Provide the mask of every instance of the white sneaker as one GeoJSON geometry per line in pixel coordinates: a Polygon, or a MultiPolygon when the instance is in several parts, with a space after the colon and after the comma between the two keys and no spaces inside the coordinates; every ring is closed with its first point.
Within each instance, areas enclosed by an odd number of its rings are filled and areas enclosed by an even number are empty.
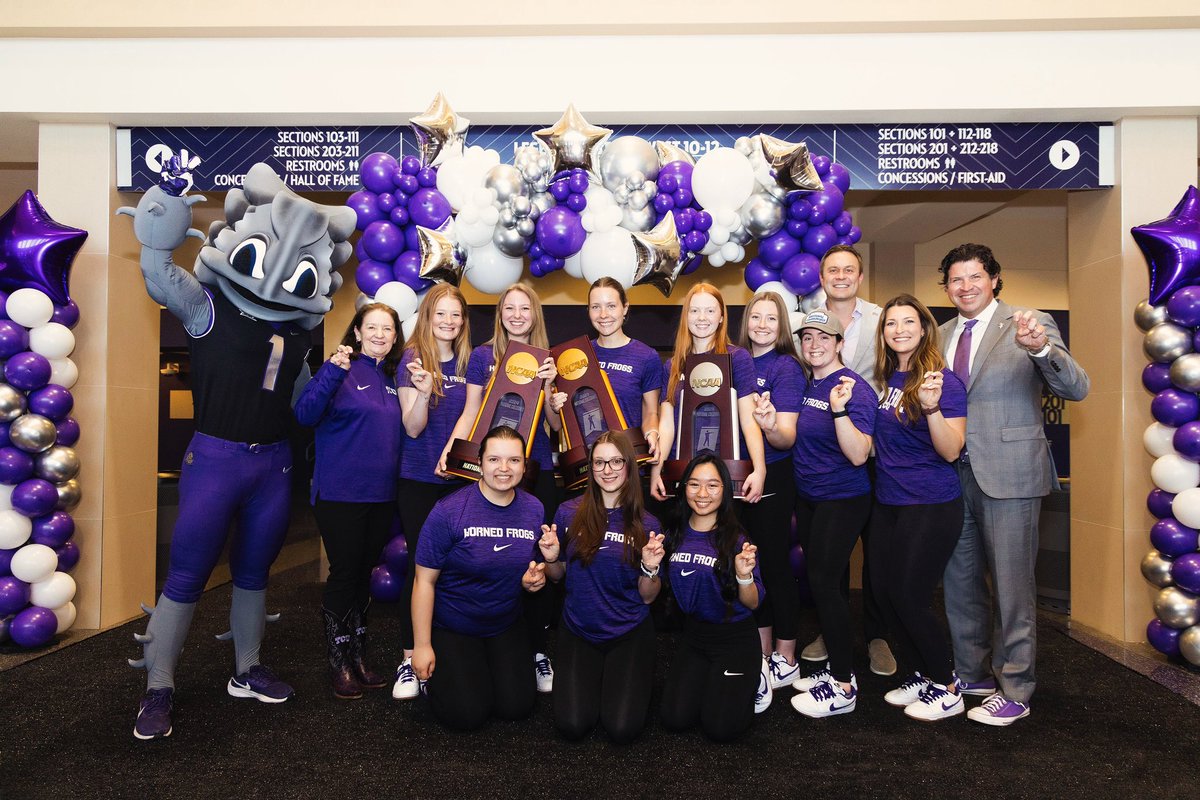
{"type": "Polygon", "coordinates": [[[832,680],[818,684],[809,690],[796,695],[791,700],[793,707],[803,715],[813,718],[822,718],[851,712],[856,708],[857,690],[853,677],[852,686],[848,693],[838,680],[832,680]]]}
{"type": "Polygon", "coordinates": [[[392,697],[397,700],[408,700],[416,698],[420,692],[422,682],[417,679],[411,665],[411,658],[407,658],[399,665],[396,671],[394,684],[392,690],[392,697]]]}
{"type": "Polygon", "coordinates": [[[755,700],[755,714],[760,714],[766,711],[771,705],[773,698],[773,693],[770,678],[770,671],[767,659],[764,655],[761,663],[760,678],[755,700]]]}
{"type": "Polygon", "coordinates": [[[770,676],[770,685],[773,691],[793,683],[800,677],[800,668],[798,664],[789,664],[785,658],[777,652],[773,652],[769,659],[768,664],[770,676]]]}
{"type": "Polygon", "coordinates": [[[908,678],[901,686],[886,693],[884,699],[888,704],[899,707],[906,707],[918,701],[921,695],[932,682],[921,676],[918,671],[908,678]]]}
{"type": "Polygon", "coordinates": [[[820,670],[806,677],[800,677],[795,680],[792,685],[797,691],[806,692],[810,690],[819,684],[829,681],[833,679],[828,661],[820,670]]]}
{"type": "Polygon", "coordinates": [[[966,711],[962,694],[949,692],[944,685],[930,682],[917,701],[905,707],[905,713],[908,717],[922,721],[931,722],[962,714],[966,711]]]}
{"type": "Polygon", "coordinates": [[[553,690],[553,684],[554,674],[550,659],[544,653],[537,653],[535,656],[535,673],[538,693],[551,693],[553,690]]]}
{"type": "Polygon", "coordinates": [[[805,661],[820,662],[828,659],[828,652],[825,644],[823,640],[823,636],[819,635],[802,650],[801,657],[805,661]]]}

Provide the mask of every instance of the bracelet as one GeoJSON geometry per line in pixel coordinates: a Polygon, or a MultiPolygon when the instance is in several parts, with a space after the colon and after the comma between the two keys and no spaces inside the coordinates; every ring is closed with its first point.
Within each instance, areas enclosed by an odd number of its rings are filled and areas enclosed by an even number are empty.
{"type": "Polygon", "coordinates": [[[754,584],[754,578],[752,573],[748,578],[744,579],[740,577],[735,574],[736,581],[739,585],[746,586],[754,584]]]}
{"type": "Polygon", "coordinates": [[[639,562],[640,570],[643,576],[649,579],[655,579],[658,575],[661,568],[657,566],[652,570],[645,565],[644,561],[639,562]]]}
{"type": "Polygon", "coordinates": [[[841,411],[837,411],[831,412],[831,416],[836,419],[836,418],[849,416],[849,411],[844,409],[841,411]]]}
{"type": "Polygon", "coordinates": [[[935,406],[931,409],[927,409],[921,406],[921,413],[925,416],[930,416],[937,413],[941,411],[940,404],[935,406]]]}
{"type": "Polygon", "coordinates": [[[558,563],[559,559],[555,558],[557,559],[551,560],[544,560],[543,563],[547,565],[555,564],[558,563]]]}

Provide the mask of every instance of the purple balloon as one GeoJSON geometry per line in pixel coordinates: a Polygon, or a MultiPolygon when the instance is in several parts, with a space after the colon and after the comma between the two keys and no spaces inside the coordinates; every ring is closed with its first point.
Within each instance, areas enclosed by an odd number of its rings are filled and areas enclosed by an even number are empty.
{"type": "Polygon", "coordinates": [[[690,188],[691,184],[691,177],[693,172],[694,166],[683,160],[669,162],[661,167],[659,173],[659,181],[665,176],[670,176],[675,180],[676,184],[675,188],[682,186],[690,188]]]}
{"type": "Polygon", "coordinates": [[[788,211],[788,218],[797,221],[806,221],[812,210],[812,205],[807,200],[801,199],[797,199],[789,204],[788,211]]]}
{"type": "Polygon", "coordinates": [[[370,297],[374,296],[382,285],[393,280],[391,264],[370,260],[361,261],[356,269],[355,274],[356,284],[360,291],[370,297]]]}
{"type": "Polygon", "coordinates": [[[779,280],[779,273],[764,264],[758,258],[749,260],[745,268],[744,275],[744,279],[748,287],[753,291],[757,291],[762,284],[771,281],[779,280]]]}
{"type": "Polygon", "coordinates": [[[28,331],[24,326],[10,320],[1,320],[0,325],[0,359],[6,359],[28,350],[29,342],[28,331]]]}
{"type": "Polygon", "coordinates": [[[671,194],[665,192],[661,192],[655,196],[653,203],[653,207],[658,214],[664,214],[672,210],[675,206],[674,199],[671,194]]]}
{"type": "Polygon", "coordinates": [[[1179,657],[1181,654],[1179,646],[1179,638],[1182,631],[1165,625],[1159,619],[1154,619],[1148,624],[1146,634],[1148,642],[1161,653],[1170,657],[1179,657]]]}
{"type": "Polygon", "coordinates": [[[7,447],[11,445],[11,440],[9,436],[10,423],[0,423],[0,447],[7,447]]]}
{"type": "Polygon", "coordinates": [[[420,170],[417,174],[418,183],[421,188],[431,188],[436,187],[437,181],[437,172],[435,168],[428,167],[420,170]]]}
{"type": "Polygon", "coordinates": [[[409,194],[399,189],[391,194],[397,205],[397,206],[406,208],[410,198],[409,194]]]}
{"type": "Polygon", "coordinates": [[[657,186],[659,191],[659,195],[666,194],[671,194],[679,188],[680,184],[678,176],[674,174],[664,174],[660,172],[657,181],[657,186]]]}
{"type": "Polygon", "coordinates": [[[415,225],[411,225],[404,229],[404,251],[420,252],[420,238],[415,225]]]}
{"type": "Polygon", "coordinates": [[[400,176],[396,183],[399,190],[408,195],[412,195],[420,189],[420,183],[417,176],[404,174],[400,176]]]}
{"type": "Polygon", "coordinates": [[[58,623],[56,615],[49,609],[36,606],[30,606],[16,615],[11,622],[9,632],[13,641],[20,646],[26,648],[32,648],[39,647],[49,642],[55,635],[58,623]]]}
{"type": "Polygon", "coordinates": [[[33,466],[33,461],[30,455],[14,447],[0,448],[0,483],[14,486],[29,478],[32,474],[33,466]]]}
{"type": "Polygon", "coordinates": [[[383,562],[388,566],[390,572],[396,575],[406,575],[408,556],[407,544],[403,536],[397,536],[390,540],[383,550],[382,555],[383,562]]]}
{"type": "Polygon", "coordinates": [[[567,181],[568,187],[572,193],[579,194],[585,193],[589,187],[589,181],[586,172],[576,171],[571,174],[567,181]]]}
{"type": "Polygon", "coordinates": [[[1168,217],[1158,221],[1135,227],[1130,231],[1150,267],[1149,303],[1158,305],[1180,287],[1200,282],[1200,193],[1195,186],[1190,186],[1168,217]]]}
{"type": "Polygon", "coordinates": [[[693,256],[685,262],[685,265],[682,270],[681,274],[692,274],[700,268],[703,262],[703,256],[698,254],[693,256]]]}
{"type": "Polygon", "coordinates": [[[831,225],[824,224],[811,228],[804,236],[802,241],[804,251],[814,255],[819,258],[835,243],[837,237],[831,225]]]}
{"type": "Polygon", "coordinates": [[[556,206],[543,213],[536,224],[536,233],[537,241],[545,253],[560,258],[566,258],[579,252],[585,242],[586,234],[578,214],[560,206],[556,206]]]}
{"type": "Polygon", "coordinates": [[[1167,303],[1167,313],[1171,321],[1186,327],[1195,327],[1200,325],[1200,286],[1186,286],[1174,291],[1167,303]]]}
{"type": "Polygon", "coordinates": [[[75,405],[75,399],[67,388],[54,383],[49,383],[41,388],[29,393],[29,410],[35,414],[39,414],[56,422],[70,414],[75,405]]]}
{"type": "Polygon", "coordinates": [[[10,575],[11,573],[11,560],[13,556],[19,548],[14,549],[0,549],[0,577],[10,575]]]}
{"type": "Polygon", "coordinates": [[[579,213],[586,209],[587,203],[586,196],[582,194],[572,194],[567,198],[566,205],[569,210],[579,213]]]}
{"type": "Polygon", "coordinates": [[[830,182],[826,182],[824,190],[808,196],[808,200],[813,206],[814,213],[819,209],[824,212],[824,219],[831,222],[839,216],[844,209],[844,198],[840,190],[830,182]]]}
{"type": "Polygon", "coordinates": [[[826,212],[825,208],[814,204],[814,205],[809,215],[808,222],[811,226],[818,226],[824,224],[826,221],[826,212]]]}
{"type": "Polygon", "coordinates": [[[698,253],[708,242],[708,235],[698,230],[694,230],[684,235],[683,240],[685,247],[689,252],[698,253]]]}
{"type": "Polygon", "coordinates": [[[1142,370],[1142,384],[1149,392],[1156,393],[1163,391],[1172,387],[1169,373],[1171,367],[1167,364],[1162,364],[1155,362],[1151,362],[1142,370]]]}
{"type": "Polygon", "coordinates": [[[694,195],[690,189],[681,187],[674,192],[673,195],[674,202],[676,207],[685,207],[690,205],[694,199],[694,195]]]}
{"type": "Polygon", "coordinates": [[[53,511],[58,499],[58,492],[54,485],[48,481],[38,478],[34,478],[22,482],[15,487],[12,493],[11,500],[13,509],[25,516],[32,518],[40,517],[48,514],[53,511]]]}
{"type": "Polygon", "coordinates": [[[74,328],[78,323],[80,319],[80,311],[78,305],[72,300],[64,305],[55,305],[52,317],[52,321],[63,325],[68,328],[74,328]]]}
{"type": "Polygon", "coordinates": [[[0,617],[6,616],[17,613],[29,604],[30,594],[30,588],[28,584],[12,576],[0,577],[0,617]]]}
{"type": "Polygon", "coordinates": [[[12,292],[25,287],[38,289],[47,295],[54,304],[66,304],[70,299],[68,290],[69,274],[74,258],[87,236],[87,232],[61,224],[51,218],[32,191],[26,190],[0,218],[0,290],[12,292]]]}
{"type": "Polygon", "coordinates": [[[394,261],[405,248],[405,237],[403,232],[391,222],[380,220],[369,224],[362,234],[362,241],[364,249],[371,260],[390,263],[394,261]]]}
{"type": "Polygon", "coordinates": [[[56,423],[56,428],[57,432],[56,443],[65,446],[72,446],[77,443],[80,437],[80,428],[78,423],[74,418],[68,417],[56,423]]]}
{"type": "Polygon", "coordinates": [[[832,221],[832,225],[836,233],[840,236],[846,236],[850,231],[853,226],[852,216],[848,211],[844,211],[832,221]]]}
{"type": "Polygon", "coordinates": [[[412,250],[403,252],[397,260],[393,270],[394,280],[404,283],[418,292],[430,287],[433,282],[420,278],[421,258],[418,252],[412,250]]]}
{"type": "Polygon", "coordinates": [[[1147,508],[1151,514],[1160,519],[1172,516],[1172,505],[1175,495],[1156,488],[1149,493],[1147,497],[1147,508]]]}
{"type": "Polygon", "coordinates": [[[376,200],[376,204],[381,213],[390,216],[390,212],[397,206],[397,198],[391,193],[385,193],[379,195],[376,200]]]}
{"type": "Polygon", "coordinates": [[[788,235],[798,240],[802,240],[805,235],[808,231],[810,227],[808,222],[802,221],[789,220],[785,225],[784,229],[788,235]]]}
{"type": "Polygon", "coordinates": [[[1200,416],[1200,399],[1193,393],[1171,388],[1157,393],[1151,402],[1151,411],[1153,416],[1158,422],[1171,427],[1179,427],[1187,422],[1195,420],[1200,416]]]}
{"type": "Polygon", "coordinates": [[[848,237],[852,245],[858,243],[862,237],[862,230],[857,226],[852,226],[849,232],[848,237]]]}
{"type": "Polygon", "coordinates": [[[782,269],[786,261],[801,252],[801,242],[781,230],[760,242],[758,258],[766,265],[777,270],[782,269]]]}
{"type": "Polygon", "coordinates": [[[406,207],[398,205],[393,208],[389,214],[389,220],[397,226],[402,228],[409,224],[410,220],[410,216],[406,207]]]}
{"type": "Polygon", "coordinates": [[[1167,517],[1158,521],[1152,526],[1150,536],[1152,545],[1161,553],[1171,558],[1175,558],[1187,553],[1196,551],[1199,536],[1197,530],[1187,527],[1173,518],[1167,517]]]}
{"type": "Polygon", "coordinates": [[[359,171],[363,186],[369,191],[379,194],[391,191],[394,177],[399,171],[400,167],[395,158],[387,153],[378,152],[369,154],[361,162],[359,171]]]}
{"type": "Polygon", "coordinates": [[[1200,593],[1200,553],[1192,552],[1178,556],[1174,559],[1171,569],[1171,576],[1177,586],[1191,593],[1200,593]]]}
{"type": "Polygon", "coordinates": [[[451,205],[444,195],[435,189],[427,188],[421,188],[416,191],[409,200],[408,207],[410,218],[416,225],[436,230],[442,226],[450,216],[452,212],[451,205]]]}
{"type": "Polygon", "coordinates": [[[559,180],[550,184],[549,191],[552,197],[558,202],[564,202],[571,193],[571,192],[566,180],[559,180]]]}
{"type": "Polygon", "coordinates": [[[1200,422],[1194,421],[1182,424],[1176,431],[1173,437],[1173,446],[1181,455],[1190,460],[1200,462],[1200,422]]]}
{"type": "Polygon", "coordinates": [[[51,371],[49,360],[37,353],[27,351],[14,355],[4,363],[4,375],[8,383],[17,388],[27,391],[35,390],[46,385],[50,377],[51,371]]]}
{"type": "Polygon", "coordinates": [[[832,163],[829,168],[828,180],[838,187],[839,190],[844,193],[849,189],[851,181],[851,176],[849,171],[846,167],[839,163],[832,163]]]}
{"type": "Polygon", "coordinates": [[[829,157],[823,155],[811,156],[811,163],[823,181],[829,173],[830,167],[832,162],[829,157]]]}
{"type": "Polygon", "coordinates": [[[404,584],[403,574],[393,573],[386,564],[381,564],[373,568],[370,578],[370,591],[373,598],[381,602],[396,602],[400,599],[403,592],[404,584]]]}
{"type": "Polygon", "coordinates": [[[807,295],[819,288],[820,284],[820,261],[818,257],[808,253],[801,253],[788,259],[780,273],[780,279],[788,290],[798,295],[807,295]]]}
{"type": "Polygon", "coordinates": [[[376,202],[376,195],[369,191],[361,190],[352,194],[346,201],[346,205],[356,212],[356,229],[362,231],[371,223],[382,219],[383,215],[376,202]]]}
{"type": "Polygon", "coordinates": [[[31,543],[42,544],[57,549],[71,539],[75,530],[75,525],[71,516],[64,511],[59,510],[33,519],[32,526],[31,543]]]}
{"type": "Polygon", "coordinates": [[[80,558],[81,552],[77,544],[73,541],[69,541],[55,549],[58,556],[58,560],[57,571],[68,572],[72,571],[78,563],[80,558]]]}
{"type": "Polygon", "coordinates": [[[709,212],[701,210],[696,213],[694,219],[694,229],[701,232],[706,232],[710,229],[713,222],[712,216],[709,212]]]}
{"type": "Polygon", "coordinates": [[[421,163],[419,157],[410,155],[402,158],[401,165],[401,172],[405,175],[419,175],[422,169],[421,163]]]}

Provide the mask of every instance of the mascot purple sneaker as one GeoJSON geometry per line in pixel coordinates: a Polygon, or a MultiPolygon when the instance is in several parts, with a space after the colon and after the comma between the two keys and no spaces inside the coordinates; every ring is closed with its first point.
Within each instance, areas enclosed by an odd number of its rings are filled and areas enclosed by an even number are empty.
{"type": "Polygon", "coordinates": [[[205,238],[191,226],[191,206],[205,198],[180,196],[172,185],[150,189],[135,209],[120,209],[132,217],[141,252],[141,267],[148,294],[180,319],[190,338],[196,432],[186,451],[180,482],[180,508],[172,539],[167,580],[143,636],[144,658],[129,663],[148,670],[147,691],[141,702],[135,736],[147,740],[171,734],[171,702],[175,668],[196,604],[237,519],[237,531],[230,543],[230,565],[234,587],[229,621],[237,665],[227,687],[229,695],[278,704],[292,696],[292,688],[259,663],[259,652],[265,625],[265,593],[270,567],[282,547],[289,520],[291,455],[286,433],[293,397],[309,376],[304,362],[310,348],[310,331],[322,321],[342,280],[335,271],[353,252],[346,240],[355,230],[355,213],[347,207],[319,205],[296,195],[266,164],[257,164],[248,172],[243,187],[227,193],[224,222],[213,223],[192,273],[174,264],[171,253],[189,237],[205,238]]]}

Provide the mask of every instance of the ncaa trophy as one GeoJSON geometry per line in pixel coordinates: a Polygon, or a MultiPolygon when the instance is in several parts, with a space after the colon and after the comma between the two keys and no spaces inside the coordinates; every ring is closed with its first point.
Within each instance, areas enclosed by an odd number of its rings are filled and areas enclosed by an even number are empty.
{"type": "Polygon", "coordinates": [[[730,473],[736,497],[741,497],[741,486],[753,469],[752,461],[743,458],[736,390],[732,380],[732,357],[728,354],[705,353],[687,355],[675,405],[675,439],[661,474],[667,491],[674,493],[687,465],[695,456],[710,452],[723,460],[730,473]]]}

